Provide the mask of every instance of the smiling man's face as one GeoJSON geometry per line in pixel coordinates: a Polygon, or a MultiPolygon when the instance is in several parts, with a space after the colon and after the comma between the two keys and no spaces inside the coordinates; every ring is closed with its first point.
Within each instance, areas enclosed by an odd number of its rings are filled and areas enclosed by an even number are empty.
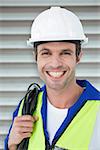
{"type": "Polygon", "coordinates": [[[37,50],[37,63],[38,69],[40,76],[41,79],[45,82],[47,87],[56,90],[60,90],[67,87],[75,81],[75,70],[77,62],[76,59],[76,45],[74,43],[64,42],[50,42],[46,43],[38,45],[37,50]]]}

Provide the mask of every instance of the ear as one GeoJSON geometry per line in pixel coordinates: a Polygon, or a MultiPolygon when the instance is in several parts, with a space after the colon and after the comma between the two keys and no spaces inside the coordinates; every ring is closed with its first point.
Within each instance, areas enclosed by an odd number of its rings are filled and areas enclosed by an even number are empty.
{"type": "Polygon", "coordinates": [[[78,57],[76,57],[76,63],[78,64],[80,61],[83,55],[83,52],[82,49],[78,57]]]}

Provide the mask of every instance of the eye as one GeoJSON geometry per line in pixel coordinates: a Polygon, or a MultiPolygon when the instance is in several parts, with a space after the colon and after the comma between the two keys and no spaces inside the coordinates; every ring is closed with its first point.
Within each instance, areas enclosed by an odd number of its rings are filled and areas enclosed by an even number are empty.
{"type": "Polygon", "coordinates": [[[65,55],[71,55],[71,53],[67,52],[62,53],[65,55]]]}
{"type": "Polygon", "coordinates": [[[49,55],[49,52],[42,52],[41,55],[49,55]]]}
{"type": "Polygon", "coordinates": [[[71,55],[71,52],[67,51],[63,51],[62,53],[61,51],[61,55],[71,55]]]}

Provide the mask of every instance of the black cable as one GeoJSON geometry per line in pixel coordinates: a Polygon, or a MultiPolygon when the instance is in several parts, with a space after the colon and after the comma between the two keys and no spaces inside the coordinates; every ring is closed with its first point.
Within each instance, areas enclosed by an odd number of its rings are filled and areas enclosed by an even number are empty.
{"type": "MultiPolygon", "coordinates": [[[[29,115],[33,116],[33,112],[35,111],[37,103],[38,93],[39,95],[40,86],[38,84],[34,83],[32,83],[28,88],[27,92],[24,98],[24,104],[22,110],[22,115],[29,115]]],[[[17,145],[17,150],[27,150],[28,148],[29,138],[25,138],[25,140],[24,138],[18,146],[17,145]]]]}

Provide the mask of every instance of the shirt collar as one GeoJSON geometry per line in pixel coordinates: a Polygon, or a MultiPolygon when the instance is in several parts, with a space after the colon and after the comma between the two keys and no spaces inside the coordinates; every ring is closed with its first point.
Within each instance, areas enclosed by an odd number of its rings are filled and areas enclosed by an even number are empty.
{"type": "Polygon", "coordinates": [[[76,80],[77,84],[86,89],[85,90],[87,96],[87,100],[100,100],[100,93],[89,81],[85,80],[76,80]]]}

